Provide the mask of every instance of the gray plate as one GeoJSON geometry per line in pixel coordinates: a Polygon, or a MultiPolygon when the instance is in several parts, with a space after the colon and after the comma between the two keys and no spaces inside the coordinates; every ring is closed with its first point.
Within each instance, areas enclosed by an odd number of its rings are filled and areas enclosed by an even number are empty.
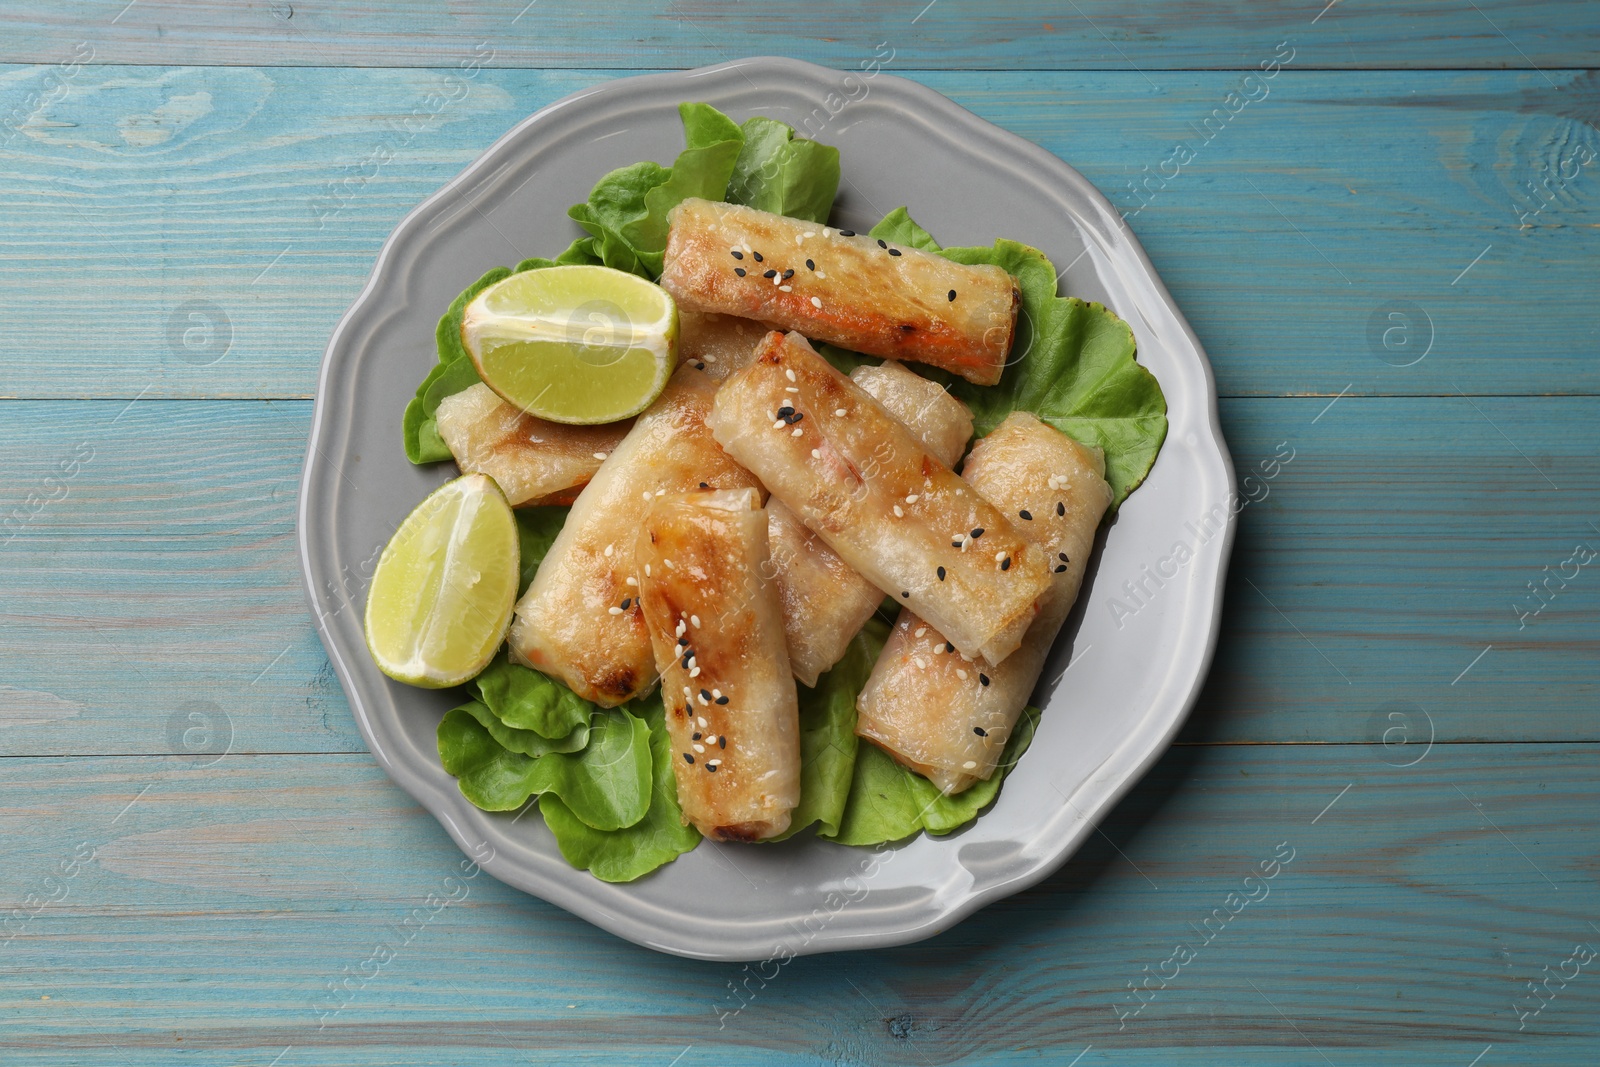
{"type": "Polygon", "coordinates": [[[989,124],[923,86],[883,74],[847,74],[788,59],[755,58],[713,68],[616,80],[553,104],[520,124],[403,220],[384,245],[365,289],[334,332],[322,368],[300,500],[299,547],[317,629],[371,751],[392,778],[437,817],[457,843],[496,877],[646,947],[690,957],[737,961],[904,944],[939,933],[984,905],[1033,884],[1058,867],[1167,745],[1196,698],[1216,640],[1225,567],[1234,529],[1232,471],[1218,426],[1213,378],[1200,345],[1116,211],[1080,174],[1040,148],[989,124]],[[391,532],[428,491],[455,473],[450,464],[413,468],[401,453],[399,423],[405,403],[434,361],[434,324],[452,297],[488,268],[563,249],[577,232],[564,213],[607,170],[643,159],[670,161],[683,144],[675,105],[684,99],[710,102],[737,118],[768,115],[841,149],[844,176],[834,222],[862,230],[902,203],[945,244],[984,244],[1005,235],[1035,243],[1066,269],[1062,291],[1106,303],[1133,326],[1141,361],[1158,376],[1170,406],[1170,433],[1150,478],[1121,510],[1041,682],[1042,726],[993,807],[961,832],[877,850],[847,848],[807,837],[776,846],[718,846],[709,842],[635,884],[608,885],[566,865],[541,819],[481,812],[465,800],[437,760],[434,729],[453,696],[401,686],[380,674],[367,656],[360,625],[367,579],[391,532]],[[1136,600],[1123,591],[1126,581],[1144,586],[1136,600]]]}

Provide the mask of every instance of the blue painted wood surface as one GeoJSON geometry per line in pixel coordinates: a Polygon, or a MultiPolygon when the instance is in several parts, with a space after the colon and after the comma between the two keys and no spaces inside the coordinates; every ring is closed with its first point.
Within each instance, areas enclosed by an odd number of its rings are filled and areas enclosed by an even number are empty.
{"type": "Polygon", "coordinates": [[[1145,1064],[1578,1064],[1600,1059],[1600,962],[1575,963],[1574,946],[1600,943],[1600,571],[1558,576],[1579,543],[1600,548],[1597,197],[1597,5],[1583,3],[1149,4],[609,5],[604,14],[555,0],[272,4],[99,0],[81,5],[9,4],[0,23],[0,452],[0,1063],[43,1064],[1145,1064]],[[1058,875],[923,944],[878,954],[800,959],[769,976],[646,953],[484,877],[439,907],[459,853],[367,757],[306,615],[295,559],[293,512],[317,363],[329,332],[397,218],[531,109],[618,74],[772,51],[847,66],[882,39],[897,49],[892,66],[1073,162],[1123,209],[1213,357],[1235,465],[1258,480],[1241,520],[1216,666],[1182,738],[1058,875]],[[470,96],[413,140],[320,226],[309,205],[481,40],[496,54],[470,96]],[[208,364],[168,337],[173,314],[191,300],[227,316],[225,356],[208,364]],[[1208,132],[1206,119],[1285,38],[1296,54],[1266,93],[1208,132]],[[1266,898],[1232,912],[1250,868],[1293,851],[1266,898]],[[1200,150],[1175,176],[1161,168],[1180,139],[1200,150]],[[1396,306],[1413,318],[1384,346],[1396,306]]]}

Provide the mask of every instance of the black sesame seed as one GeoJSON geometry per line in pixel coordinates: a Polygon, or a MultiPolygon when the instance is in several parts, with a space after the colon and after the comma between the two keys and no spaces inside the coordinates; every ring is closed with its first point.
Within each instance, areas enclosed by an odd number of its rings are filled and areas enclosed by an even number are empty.
{"type": "Polygon", "coordinates": [[[789,424],[792,425],[802,421],[805,417],[803,413],[794,413],[788,420],[789,424]]]}
{"type": "Polygon", "coordinates": [[[902,255],[900,250],[892,248],[888,250],[890,255],[898,257],[902,255]]]}
{"type": "Polygon", "coordinates": [[[972,731],[978,736],[983,737],[987,737],[987,732],[984,728],[975,726],[972,731]]]}
{"type": "Polygon", "coordinates": [[[839,233],[840,236],[849,237],[853,237],[857,235],[855,231],[844,230],[840,230],[839,233]]]}
{"type": "Polygon", "coordinates": [[[794,414],[795,410],[792,406],[786,405],[777,409],[776,417],[781,419],[794,414]]]}
{"type": "Polygon", "coordinates": [[[1068,569],[1066,565],[1062,564],[1063,565],[1058,565],[1055,569],[1055,573],[1060,573],[1064,572],[1068,569]]]}
{"type": "Polygon", "coordinates": [[[777,271],[773,269],[769,269],[763,273],[762,277],[769,279],[776,277],[777,271]]]}
{"type": "Polygon", "coordinates": [[[1056,508],[1056,512],[1058,516],[1064,516],[1065,512],[1064,503],[1058,501],[1056,508]]]}
{"type": "Polygon", "coordinates": [[[694,364],[697,369],[702,371],[706,369],[706,364],[703,362],[698,362],[698,361],[694,364]]]}
{"type": "Polygon", "coordinates": [[[952,289],[947,293],[947,300],[952,303],[956,298],[957,295],[956,290],[952,289]]]}
{"type": "Polygon", "coordinates": [[[1008,557],[1003,559],[1001,565],[1001,570],[1004,571],[1008,570],[1011,564],[1011,559],[1008,557]]]}
{"type": "Polygon", "coordinates": [[[632,603],[632,598],[625,598],[620,605],[623,611],[628,611],[632,603]]]}
{"type": "Polygon", "coordinates": [[[945,645],[945,653],[952,653],[956,650],[953,645],[947,641],[945,645]]]}
{"type": "Polygon", "coordinates": [[[729,696],[724,695],[715,699],[714,703],[718,705],[725,705],[729,703],[729,696]]]}
{"type": "Polygon", "coordinates": [[[683,669],[689,669],[689,661],[692,657],[692,653],[686,650],[683,656],[680,664],[683,669]]]}
{"type": "Polygon", "coordinates": [[[719,748],[726,749],[727,739],[725,734],[719,736],[718,742],[719,748]]]}
{"type": "Polygon", "coordinates": [[[736,267],[734,270],[735,274],[740,277],[745,277],[747,274],[745,268],[740,267],[736,267]]]}
{"type": "Polygon", "coordinates": [[[702,734],[698,732],[692,733],[692,740],[697,741],[702,740],[702,734]]]}
{"type": "Polygon", "coordinates": [[[703,481],[699,483],[699,488],[704,489],[710,488],[707,482],[703,481]]]}
{"type": "Polygon", "coordinates": [[[1026,509],[1019,510],[1019,515],[1022,519],[1032,521],[1032,514],[1026,509]]]}
{"type": "Polygon", "coordinates": [[[1066,553],[1062,552],[1058,552],[1058,558],[1064,562],[1070,563],[1070,560],[1066,553]]]}
{"type": "Polygon", "coordinates": [[[980,673],[979,678],[980,684],[986,688],[990,683],[990,679],[986,674],[980,673]]]}
{"type": "Polygon", "coordinates": [[[707,764],[706,767],[707,771],[711,773],[715,773],[719,767],[715,764],[707,764]]]}
{"type": "Polygon", "coordinates": [[[815,271],[815,265],[813,259],[808,259],[805,261],[807,269],[815,271]]]}
{"type": "Polygon", "coordinates": [[[683,757],[686,761],[688,763],[692,765],[694,762],[694,758],[692,754],[688,753],[682,753],[683,757]]]}
{"type": "Polygon", "coordinates": [[[984,528],[979,527],[970,531],[970,536],[975,539],[981,537],[985,531],[984,528]]]}
{"type": "Polygon", "coordinates": [[[731,256],[737,260],[741,260],[744,258],[742,252],[738,250],[731,250],[731,256]]]}
{"type": "Polygon", "coordinates": [[[937,567],[937,576],[940,581],[944,581],[946,577],[946,570],[943,566],[937,567]]]}
{"type": "Polygon", "coordinates": [[[786,269],[782,274],[782,278],[785,280],[792,278],[794,274],[794,269],[786,269]]]}
{"type": "Polygon", "coordinates": [[[705,700],[709,701],[711,698],[710,692],[706,689],[702,688],[699,695],[705,700]]]}
{"type": "Polygon", "coordinates": [[[686,646],[690,643],[686,636],[680,636],[677,643],[681,646],[686,646]]]}
{"type": "Polygon", "coordinates": [[[763,256],[758,252],[752,252],[753,257],[756,262],[763,262],[763,256]]]}
{"type": "Polygon", "coordinates": [[[962,542],[958,540],[955,540],[951,542],[953,548],[958,548],[962,547],[962,542]]]}
{"type": "Polygon", "coordinates": [[[886,242],[882,239],[878,239],[877,243],[880,248],[887,248],[886,242]]]}
{"type": "Polygon", "coordinates": [[[904,598],[909,598],[910,595],[909,591],[902,591],[900,595],[904,598]]]}

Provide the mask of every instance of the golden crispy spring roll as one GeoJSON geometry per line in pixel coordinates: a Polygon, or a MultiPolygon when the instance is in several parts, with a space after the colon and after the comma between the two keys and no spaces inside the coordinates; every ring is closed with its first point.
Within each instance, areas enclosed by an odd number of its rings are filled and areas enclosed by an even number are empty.
{"type": "Polygon", "coordinates": [[[607,455],[618,445],[631,427],[633,420],[598,426],[565,425],[541,420],[504,401],[481,382],[440,401],[436,417],[438,431],[463,473],[481,473],[493,477],[513,507],[559,501],[588,483],[607,455]]]}
{"type": "Polygon", "coordinates": [[[876,367],[861,365],[851,372],[850,378],[908,427],[928,451],[946,466],[954,468],[965,452],[973,430],[973,418],[966,406],[941,386],[894,362],[886,362],[876,367]]]}
{"type": "Polygon", "coordinates": [[[684,493],[661,498],[644,514],[635,554],[642,567],[641,598],[656,663],[662,677],[668,728],[677,756],[674,760],[679,803],[686,821],[714,840],[757,841],[786,831],[800,795],[800,753],[796,690],[788,659],[777,591],[762,573],[768,558],[767,521],[756,489],[684,493]]]}
{"type": "Polygon", "coordinates": [[[857,732],[930,780],[948,795],[991,776],[1009,735],[1033,691],[1058,632],[1076,600],[1098,525],[1112,498],[1100,450],[1086,448],[1028,413],[1015,412],[975,445],[962,470],[970,485],[1018,520],[1018,528],[1048,554],[1052,569],[1050,588],[1039,600],[1039,612],[1019,649],[996,666],[955,653],[938,629],[903,610],[858,701],[857,732]]]}
{"type": "Polygon", "coordinates": [[[577,499],[529,589],[519,601],[508,640],[513,659],[558,678],[582,697],[612,707],[649,691],[658,676],[638,602],[638,571],[633,560],[639,519],[645,507],[657,497],[705,486],[728,489],[755,487],[759,483],[716,445],[705,424],[716,386],[702,371],[680,366],[662,394],[612,452],[577,499]]]}
{"type": "Polygon", "coordinates": [[[682,362],[694,365],[716,380],[721,380],[750,361],[757,346],[772,326],[737,316],[680,309],[679,349],[682,362]]]}
{"type": "MultiPolygon", "coordinates": [[[[883,599],[884,593],[854,570],[778,500],[768,502],[769,537],[772,565],[783,606],[790,659],[797,680],[814,687],[820,674],[836,664],[883,599]]],[[[937,385],[894,362],[878,368],[861,366],[850,376],[914,433],[924,446],[943,463],[952,465],[960,459],[972,431],[972,417],[966,406],[937,385]]]]}
{"type": "Polygon", "coordinates": [[[873,398],[817,355],[799,334],[767,336],[754,362],[722,383],[708,422],[717,441],[862,576],[938,626],[966,653],[1000,662],[1016,648],[1035,614],[1034,601],[1050,584],[1044,551],[1019,533],[1009,520],[924,449],[910,431],[873,398]]]}
{"type": "Polygon", "coordinates": [[[743,206],[689,198],[672,209],[661,285],[685,308],[757,319],[866,354],[939,366],[981,385],[998,382],[1013,341],[1020,299],[1012,277],[997,266],[959,264],[935,254],[743,206]]]}

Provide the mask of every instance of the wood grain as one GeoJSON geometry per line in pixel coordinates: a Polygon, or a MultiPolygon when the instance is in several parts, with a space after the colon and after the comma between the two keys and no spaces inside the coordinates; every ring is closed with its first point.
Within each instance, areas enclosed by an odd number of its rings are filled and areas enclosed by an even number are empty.
{"type": "MultiPolygon", "coordinates": [[[[1300,69],[1301,55],[1273,79],[1243,90],[1261,97],[1223,124],[1212,116],[1243,83],[1239,72],[1075,73],[918,73],[913,76],[1076,165],[1124,211],[1211,354],[1223,395],[1591,394],[1600,390],[1592,320],[1581,312],[1600,284],[1591,224],[1600,176],[1600,134],[1591,125],[1600,97],[1596,72],[1375,72],[1357,76],[1300,69]],[[1196,155],[1181,167],[1173,155],[1180,141],[1196,155]]],[[[381,242],[399,219],[527,113],[615,72],[482,70],[467,97],[403,138],[394,126],[442,83],[442,70],[88,67],[12,129],[0,129],[0,180],[6,253],[0,260],[0,356],[8,364],[0,392],[17,397],[308,397],[331,329],[362,286],[381,242]],[[377,147],[394,151],[386,166],[370,165],[377,147]]],[[[0,79],[16,98],[43,92],[46,71],[12,67],[0,79]]]]}
{"type": "Polygon", "coordinates": [[[1518,746],[1440,745],[1412,768],[1386,766],[1381,745],[1178,747],[1169,753],[1060,873],[923,944],[883,952],[803,958],[776,970],[691,962],[643,951],[484,876],[462,880],[457,849],[365,756],[232,756],[207,768],[158,765],[145,758],[8,760],[4,809],[9,861],[0,892],[11,909],[33,892],[59,898],[6,928],[7,1024],[0,1037],[7,1064],[117,1063],[290,1064],[571,1063],[751,1063],[1066,1063],[1092,1044],[1099,1063],[1291,1063],[1417,1063],[1463,1066],[1491,1043],[1497,1064],[1583,1062],[1593,1057],[1600,986],[1589,973],[1569,982],[1519,1034],[1515,998],[1580,942],[1591,942],[1600,833],[1591,820],[1551,821],[1552,810],[1589,811],[1599,802],[1590,746],[1518,746]],[[1180,942],[1197,953],[1136,1016],[1127,986],[1158,970],[1180,942]],[[65,878],[59,868],[80,849],[94,856],[65,878]],[[361,973],[378,946],[393,948],[393,959],[361,973]],[[335,1000],[327,988],[350,974],[350,990],[335,1000]],[[1260,863],[1287,858],[1262,882],[1260,863]]]}
{"type": "MultiPolygon", "coordinates": [[[[1367,398],[1347,397],[1331,406],[1321,399],[1235,400],[1223,403],[1224,427],[1246,495],[1216,665],[1186,738],[1220,741],[1421,741],[1430,730],[1440,740],[1574,741],[1600,738],[1593,711],[1595,651],[1600,645],[1600,562],[1549,586],[1538,615],[1518,616],[1542,603],[1524,585],[1559,572],[1578,542],[1600,548],[1600,398],[1367,398]],[[1411,734],[1392,734],[1391,712],[1403,713],[1411,734]]],[[[0,718],[6,754],[186,754],[180,740],[194,711],[229,725],[234,752],[361,751],[361,743],[311,627],[295,554],[293,513],[310,405],[304,402],[140,402],[5,402],[0,464],[16,481],[7,509],[32,492],[51,499],[8,528],[0,582],[0,718]],[[49,472],[85,444],[93,455],[58,493],[49,472]]],[[[1096,572],[1083,611],[1108,611],[1126,576],[1096,572]]]]}
{"type": "Polygon", "coordinates": [[[1414,0],[1402,7],[1345,3],[1253,4],[1245,0],[1163,1],[1132,6],[1107,0],[995,4],[972,0],[919,0],[890,4],[854,4],[841,0],[812,0],[807,4],[721,5],[704,0],[666,4],[626,0],[606,6],[604,18],[576,0],[455,0],[443,5],[422,0],[332,0],[239,6],[221,0],[97,0],[67,9],[34,0],[8,8],[4,61],[48,63],[86,39],[105,62],[144,64],[350,66],[447,66],[486,42],[509,67],[684,67],[715,64],[746,55],[785,54],[833,66],[851,67],[881,40],[893,45],[903,66],[916,69],[1165,69],[1254,67],[1253,40],[1293,37],[1316,45],[1318,65],[1333,68],[1547,68],[1588,64],[1600,39],[1600,22],[1592,5],[1572,0],[1488,0],[1466,6],[1445,0],[1414,0]]]}

